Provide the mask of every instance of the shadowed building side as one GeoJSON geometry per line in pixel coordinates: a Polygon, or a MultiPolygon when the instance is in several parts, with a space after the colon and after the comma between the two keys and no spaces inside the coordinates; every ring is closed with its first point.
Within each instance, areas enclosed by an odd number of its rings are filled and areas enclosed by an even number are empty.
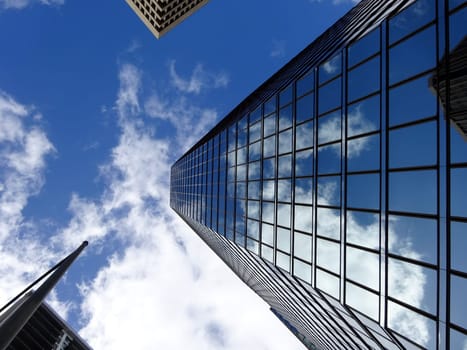
{"type": "Polygon", "coordinates": [[[91,350],[92,348],[52,309],[48,304],[44,302],[39,307],[10,344],[7,348],[7,350],[40,349],[63,350],[91,350]]]}

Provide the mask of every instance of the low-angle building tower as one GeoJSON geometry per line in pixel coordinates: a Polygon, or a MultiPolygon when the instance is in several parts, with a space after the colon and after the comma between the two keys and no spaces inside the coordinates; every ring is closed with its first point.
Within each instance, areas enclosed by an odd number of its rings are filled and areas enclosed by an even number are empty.
{"type": "Polygon", "coordinates": [[[63,350],[91,350],[91,347],[51,308],[47,303],[43,302],[6,349],[11,350],[38,349],[63,350]]]}
{"type": "Polygon", "coordinates": [[[92,349],[43,301],[89,242],[84,241],[79,247],[50,269],[0,308],[0,350],[46,349],[59,350],[70,349],[85,350],[92,349]],[[36,285],[37,289],[33,290],[36,285]]]}
{"type": "Polygon", "coordinates": [[[168,31],[177,25],[209,1],[207,0],[125,0],[143,22],[157,38],[159,38],[168,31]]]}
{"type": "Polygon", "coordinates": [[[355,7],[247,97],[174,164],[171,170],[171,206],[240,278],[270,305],[273,313],[310,349],[467,349],[467,258],[467,145],[461,128],[466,92],[461,90],[466,67],[459,58],[467,33],[467,0],[363,0],[355,7]]]}

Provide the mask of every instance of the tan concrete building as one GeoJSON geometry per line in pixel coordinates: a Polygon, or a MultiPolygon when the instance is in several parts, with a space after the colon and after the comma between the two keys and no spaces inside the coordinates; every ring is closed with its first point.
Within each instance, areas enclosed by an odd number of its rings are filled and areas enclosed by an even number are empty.
{"type": "Polygon", "coordinates": [[[164,34],[182,21],[209,1],[207,0],[125,0],[129,5],[157,38],[159,38],[164,34]]]}

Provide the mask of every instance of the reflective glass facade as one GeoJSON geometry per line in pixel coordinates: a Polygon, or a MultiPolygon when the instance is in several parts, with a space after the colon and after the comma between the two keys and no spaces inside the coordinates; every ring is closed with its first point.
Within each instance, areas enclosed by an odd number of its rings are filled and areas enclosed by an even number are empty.
{"type": "Polygon", "coordinates": [[[361,3],[254,92],[173,165],[171,177],[171,206],[215,251],[252,288],[300,333],[309,348],[330,349],[467,349],[467,164],[466,122],[467,118],[467,2],[459,0],[380,1],[366,0],[361,3]]]}

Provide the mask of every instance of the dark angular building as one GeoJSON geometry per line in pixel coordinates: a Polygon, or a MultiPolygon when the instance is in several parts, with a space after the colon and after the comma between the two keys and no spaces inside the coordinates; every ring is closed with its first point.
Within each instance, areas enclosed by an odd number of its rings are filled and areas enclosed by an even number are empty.
{"type": "Polygon", "coordinates": [[[246,98],[174,164],[171,171],[171,206],[238,276],[270,305],[273,313],[310,349],[467,349],[467,142],[463,139],[466,115],[465,64],[464,54],[467,31],[467,0],[364,0],[337,22],[246,98]]]}
{"type": "Polygon", "coordinates": [[[73,330],[69,326],[48,304],[42,303],[11,343],[6,350],[44,349],[51,350],[91,350],[92,348],[73,330]]]}

